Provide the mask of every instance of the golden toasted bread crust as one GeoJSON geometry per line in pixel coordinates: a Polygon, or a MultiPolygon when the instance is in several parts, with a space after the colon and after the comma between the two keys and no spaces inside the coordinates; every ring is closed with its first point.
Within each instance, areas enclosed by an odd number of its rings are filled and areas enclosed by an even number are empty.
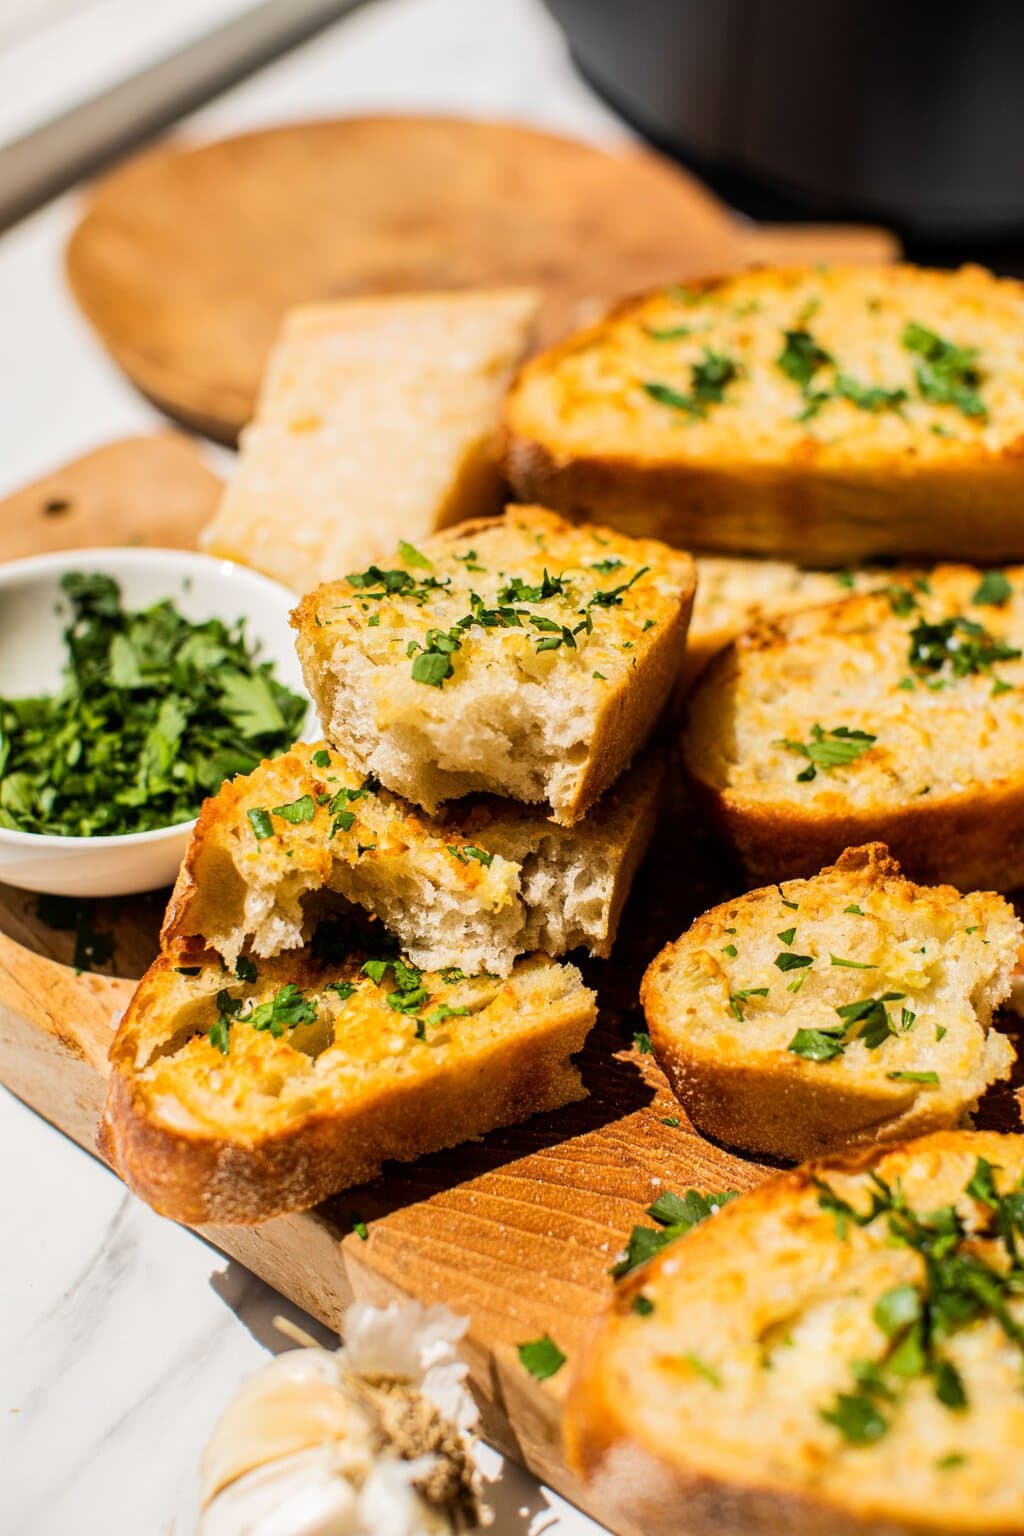
{"type": "MultiPolygon", "coordinates": [[[[579,518],[596,517],[633,535],[652,535],[687,548],[789,557],[802,564],[840,564],[891,555],[954,559],[968,549],[979,562],[1024,558],[1024,525],[1017,512],[1024,471],[1024,375],[1007,361],[1000,335],[1018,331],[1024,318],[1024,287],[972,266],[952,274],[897,264],[888,268],[768,269],[688,284],[686,292],[656,291],[618,305],[606,319],[531,360],[522,368],[505,404],[504,472],[518,494],[579,518]],[[906,391],[899,409],[861,409],[834,392],[819,413],[804,421],[805,396],[777,365],[787,332],[806,331],[858,385],[906,391]],[[901,344],[907,323],[922,324],[955,346],[977,349],[984,418],[922,395],[914,379],[919,356],[901,344]],[[683,395],[704,348],[737,363],[737,375],[699,419],[647,397],[643,385],[666,383],[683,395]]],[[[832,362],[813,373],[807,388],[830,388],[832,362]]]]}
{"type": "Polygon", "coordinates": [[[846,1241],[820,1197],[822,1181],[861,1211],[870,1207],[870,1173],[909,1193],[911,1208],[928,1211],[948,1202],[972,1219],[962,1193],[980,1157],[993,1164],[1004,1192],[1024,1172],[1024,1137],[992,1133],[942,1132],[894,1147],[847,1154],[776,1177],[721,1210],[617,1285],[611,1306],[578,1358],[564,1421],[565,1452],[571,1468],[587,1481],[596,1506],[649,1536],[719,1536],[820,1536],[824,1532],[853,1536],[1020,1536],[1024,1523],[1017,1485],[1024,1430],[1018,1371],[1008,1357],[1004,1376],[999,1327],[985,1318],[975,1325],[982,1337],[968,1362],[966,1410],[943,1409],[926,1380],[911,1384],[906,1401],[884,1405],[892,1427],[874,1444],[852,1445],[821,1418],[837,1388],[856,1392],[847,1356],[868,1341],[869,1360],[885,1353],[886,1337],[870,1322],[875,1285],[918,1282],[917,1255],[887,1241],[884,1215],[875,1240],[851,1225],[846,1241]],[[799,1337],[803,1313],[826,1320],[835,1299],[854,1310],[834,1333],[799,1337]],[[762,1410],[755,1399],[772,1390],[794,1347],[810,1360],[807,1378],[792,1378],[762,1410]],[[993,1374],[1000,1383],[998,1402],[971,1397],[971,1388],[993,1374]],[[860,1273],[868,1277],[867,1299],[859,1297],[860,1273]],[[967,1455],[943,1452],[967,1441],[967,1455]]]}
{"type": "Polygon", "coordinates": [[[1004,1035],[988,1033],[993,1010],[1008,996],[1024,930],[1007,902],[993,894],[962,896],[950,886],[923,888],[905,879],[883,844],[850,849],[813,879],[766,887],[709,910],[653,960],[643,979],[641,998],[655,1055],[694,1125],[706,1136],[757,1154],[798,1161],[846,1148],[956,1126],[993,1081],[1008,1076],[1016,1053],[1004,1035]],[[832,1059],[815,1059],[790,1050],[799,1030],[838,1030],[841,1006],[884,995],[893,1032],[876,1046],[857,1041],[855,1026],[846,1047],[832,1059]],[[934,1073],[935,1081],[920,1082],[900,1073],[934,1073]]]}
{"type": "Polygon", "coordinates": [[[985,574],[973,566],[936,567],[922,587],[853,595],[843,601],[775,618],[744,633],[712,660],[689,697],[683,756],[698,798],[737,849],[750,875],[763,881],[809,875],[850,847],[878,838],[888,844],[911,879],[948,882],[961,889],[1012,890],[1024,883],[1024,773],[1018,747],[1024,725],[1024,659],[1010,654],[956,676],[953,650],[971,636],[956,628],[941,667],[919,666],[911,654],[922,625],[980,625],[990,639],[1012,651],[1024,650],[1024,568],[1007,568],[1008,598],[999,604],[975,602],[985,574]],[[809,761],[793,743],[809,744],[814,729],[836,729],[864,731],[877,738],[861,755],[805,777],[809,761]]]}
{"type": "Polygon", "coordinates": [[[382,989],[363,980],[357,961],[322,967],[308,951],[260,964],[260,996],[292,982],[324,1008],[350,1007],[331,993],[331,982],[348,981],[359,998],[368,989],[352,1059],[345,1056],[345,1014],[335,1012],[333,1040],[318,1059],[329,1075],[313,1074],[307,1053],[267,1033],[255,1037],[242,1018],[230,1025],[228,1051],[221,1057],[205,1034],[217,1016],[212,993],[222,983],[238,993],[238,983],[207,955],[186,949],[159,957],[142,980],[110,1048],[112,1070],[98,1143],[126,1184],[162,1214],[189,1224],[251,1224],[309,1206],[378,1174],[385,1160],[411,1160],[585,1097],[573,1056],[594,1022],[594,999],[574,970],[537,957],[521,962],[507,982],[490,984],[492,1003],[437,1024],[427,1010],[441,1001],[468,1007],[478,983],[423,976],[431,997],[417,1018],[392,1011],[382,989]],[[368,1036],[394,1038],[378,1063],[359,1059],[368,1036]],[[301,1080],[292,1112],[273,1100],[292,1074],[301,1080]],[[403,1056],[416,1058],[404,1073],[387,1066],[403,1056]],[[366,1079],[351,1087],[351,1072],[366,1067],[366,1079]]]}

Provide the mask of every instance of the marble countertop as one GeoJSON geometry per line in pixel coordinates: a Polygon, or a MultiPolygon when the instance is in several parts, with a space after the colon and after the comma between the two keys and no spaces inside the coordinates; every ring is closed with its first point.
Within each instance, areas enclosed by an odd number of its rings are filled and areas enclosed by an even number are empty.
{"type": "MultiPolygon", "coordinates": [[[[278,1311],[314,1325],[238,1265],[133,1199],[106,1169],[0,1088],[0,1206],[5,1258],[0,1286],[0,1529],[4,1536],[187,1536],[195,1520],[196,1470],[202,1444],[238,1382],[280,1345],[270,1322],[278,1311]]],[[[377,109],[437,109],[527,120],[594,139],[619,138],[626,132],[572,71],[563,43],[538,0],[374,0],[189,119],[179,130],[206,137],[296,117],[377,109]]],[[[69,194],[0,237],[0,332],[10,386],[0,402],[0,494],[108,438],[161,425],[164,419],[121,377],[77,314],[62,278],[62,248],[75,217],[77,199],[69,194]]],[[[495,1489],[498,1536],[597,1536],[598,1528],[514,1466],[505,1466],[495,1489]]]]}

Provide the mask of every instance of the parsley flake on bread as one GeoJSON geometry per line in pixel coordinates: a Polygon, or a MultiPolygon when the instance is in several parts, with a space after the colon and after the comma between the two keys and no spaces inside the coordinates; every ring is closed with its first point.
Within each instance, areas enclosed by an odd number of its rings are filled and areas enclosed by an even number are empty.
{"type": "Polygon", "coordinates": [[[944,1131],[900,1146],[805,1166],[732,1201],[617,1285],[612,1306],[583,1352],[570,1390],[565,1426],[568,1460],[588,1484],[594,1506],[650,1536],[763,1536],[772,1531],[794,1536],[1010,1536],[1021,1531],[1024,1483],[1024,1136],[944,1131]]]}
{"type": "Polygon", "coordinates": [[[505,462],[508,479],[520,497],[694,549],[789,557],[807,565],[837,565],[885,556],[995,561],[1024,558],[1020,441],[1024,433],[1024,373],[1016,340],[1024,329],[1024,285],[971,266],[952,272],[904,266],[766,269],[672,287],[623,303],[603,320],[527,362],[507,398],[505,462]]]}
{"type": "Polygon", "coordinates": [[[445,801],[479,791],[550,806],[552,819],[565,826],[578,822],[646,741],[681,665],[695,581],[693,559],[652,540],[634,540],[598,527],[578,528],[539,507],[512,507],[501,519],[469,523],[414,547],[402,544],[392,565],[351,572],[305,597],[293,616],[306,683],[317,704],[326,737],[363,773],[432,813],[445,801]]]}
{"type": "Polygon", "coordinates": [[[554,956],[583,945],[596,954],[608,955],[632,878],[653,832],[663,761],[648,753],[571,829],[559,827],[532,808],[482,796],[430,819],[352,768],[326,744],[299,744],[247,776],[230,780],[205,804],[190,840],[162,930],[165,948],[183,939],[201,938],[233,965],[243,950],[263,958],[303,946],[319,911],[332,895],[370,910],[399,940],[417,966],[508,973],[517,955],[537,949],[554,956]]]}
{"type": "Polygon", "coordinates": [[[763,888],[710,910],[651,963],[640,992],[654,1053],[694,1125],[704,1134],[750,1152],[794,1161],[857,1145],[958,1125],[992,1083],[1009,1076],[1016,1052],[1007,1037],[991,1027],[994,1011],[1009,997],[1024,930],[1008,901],[993,893],[962,895],[948,886],[922,887],[908,881],[882,845],[847,850],[836,864],[808,880],[763,888]]]}
{"type": "Polygon", "coordinates": [[[883,840],[914,879],[947,881],[961,888],[1013,890],[1024,881],[1024,570],[988,571],[948,565],[912,581],[775,619],[745,632],[710,663],[690,696],[683,748],[688,772],[756,880],[810,875],[849,846],[883,840]]]}
{"type": "Polygon", "coordinates": [[[322,959],[326,946],[315,940],[312,948],[270,961],[239,960],[235,975],[202,949],[163,953],[141,980],[111,1047],[112,1070],[100,1134],[101,1148],[128,1185],[159,1212],[182,1222],[253,1223],[314,1205],[327,1196],[376,1176],[385,1160],[409,1161],[585,1097],[579,1073],[572,1061],[595,1020],[595,1001],[576,969],[536,955],[520,962],[507,979],[419,970],[391,948],[322,959]]]}

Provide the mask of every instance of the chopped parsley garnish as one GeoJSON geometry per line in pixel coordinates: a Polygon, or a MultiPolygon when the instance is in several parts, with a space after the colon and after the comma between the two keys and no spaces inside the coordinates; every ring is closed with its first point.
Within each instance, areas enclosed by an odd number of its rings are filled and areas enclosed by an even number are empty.
{"type": "MultiPolygon", "coordinates": [[[[947,1339],[985,1318],[996,1324],[1024,1361],[1024,1329],[1008,1303],[1024,1289],[1021,1241],[1024,1236],[1024,1190],[1021,1183],[1001,1194],[995,1184],[996,1168],[980,1156],[963,1192],[985,1213],[980,1224],[976,1212],[967,1224],[958,1209],[959,1202],[921,1213],[911,1210],[900,1189],[871,1172],[870,1207],[861,1213],[820,1179],[815,1179],[821,1208],[833,1214],[838,1238],[846,1239],[850,1224],[864,1228],[885,1216],[889,1244],[916,1252],[922,1261],[919,1278],[903,1281],[877,1298],[871,1315],[885,1342],[878,1360],[851,1362],[855,1390],[838,1394],[834,1404],[819,1411],[851,1444],[868,1444],[886,1434],[908,1380],[929,1379],[937,1401],[954,1414],[970,1406],[966,1384],[943,1348],[947,1339]],[[987,1245],[996,1247],[993,1256],[984,1251],[987,1245]]],[[[930,1080],[933,1074],[915,1074],[913,1080],[930,1080]]]]}
{"type": "Polygon", "coordinates": [[[843,909],[845,915],[855,915],[864,916],[865,914],[860,906],[856,904],[851,904],[843,909]]]}
{"type": "Polygon", "coordinates": [[[890,1071],[886,1075],[889,1080],[937,1086],[939,1085],[939,1075],[934,1071],[924,1071],[900,1070],[898,1071],[890,1071]]]}
{"type": "Polygon", "coordinates": [[[240,1015],[240,1022],[248,1022],[256,1031],[268,1030],[275,1038],[283,1035],[285,1028],[293,1028],[300,1024],[315,1022],[317,1015],[316,1001],[306,998],[295,983],[287,983],[271,999],[254,1007],[248,1015],[240,1015]]]}
{"type": "Polygon", "coordinates": [[[909,665],[919,674],[944,672],[947,668],[954,679],[990,670],[996,662],[1019,659],[1022,654],[1020,649],[1008,645],[992,636],[981,624],[963,617],[950,617],[933,623],[921,621],[910,632],[909,665]]]}
{"type": "Polygon", "coordinates": [[[363,1241],[367,1241],[369,1236],[368,1228],[366,1223],[359,1213],[354,1210],[350,1212],[351,1231],[363,1241]]]}
{"type": "Polygon", "coordinates": [[[642,386],[646,393],[658,403],[700,419],[706,417],[709,405],[723,402],[725,388],[739,376],[739,368],[736,362],[722,354],[705,347],[703,359],[691,367],[691,392],[687,394],[664,382],[655,380],[643,381],[642,386]]]}
{"type": "Polygon", "coordinates": [[[485,867],[490,867],[493,862],[493,855],[478,847],[471,845],[464,845],[460,848],[456,845],[446,845],[448,851],[462,864],[468,864],[470,860],[474,860],[485,867]]]}
{"type": "Polygon", "coordinates": [[[778,939],[789,947],[794,941],[796,930],[795,926],[779,932],[777,935],[778,939]]]}
{"type": "Polygon", "coordinates": [[[785,345],[776,362],[781,371],[806,393],[815,373],[832,362],[831,355],[816,343],[808,329],[784,330],[785,345]]]}
{"type": "Polygon", "coordinates": [[[861,962],[846,958],[830,954],[830,965],[833,967],[841,967],[864,970],[877,968],[873,963],[861,962]]]}
{"type": "Polygon", "coordinates": [[[63,636],[67,651],[63,685],[52,695],[0,699],[0,827],[37,833],[68,836],[122,835],[171,826],[194,818],[205,795],[216,793],[225,778],[252,771],[263,758],[285,750],[297,737],[306,714],[306,702],[275,680],[271,663],[258,663],[241,621],[228,626],[218,618],[193,625],[169,599],[134,612],[124,609],[118,583],[105,574],[66,572],[60,583],[71,613],[63,636]]]}
{"type": "Polygon", "coordinates": [[[352,982],[339,980],[325,984],[324,991],[334,991],[341,1002],[346,1001],[354,995],[357,989],[352,982]]]}
{"type": "Polygon", "coordinates": [[[461,647],[461,640],[452,632],[446,633],[436,627],[427,631],[423,647],[413,660],[411,674],[415,681],[432,686],[441,687],[446,679],[455,672],[450,656],[461,647]]]}
{"type": "Polygon", "coordinates": [[[863,385],[846,374],[838,373],[835,380],[835,394],[863,411],[877,413],[889,410],[899,410],[908,398],[907,390],[901,388],[887,389],[877,386],[863,385]]]}
{"type": "Polygon", "coordinates": [[[300,824],[310,822],[315,818],[315,806],[312,796],[307,793],[293,802],[273,808],[272,814],[292,824],[300,824]]]}
{"type": "Polygon", "coordinates": [[[705,1361],[692,1351],[685,1351],[681,1357],[697,1374],[707,1381],[714,1387],[718,1389],[722,1388],[722,1380],[718,1373],[705,1361]]]}
{"type": "Polygon", "coordinates": [[[562,577],[551,577],[545,568],[542,581],[539,585],[530,585],[521,578],[513,577],[498,592],[498,602],[503,604],[526,603],[536,603],[548,600],[564,593],[564,581],[562,577]]]}
{"type": "Polygon", "coordinates": [[[430,571],[433,567],[433,563],[410,543],[402,539],[398,544],[399,556],[405,565],[430,571]]]}
{"type": "Polygon", "coordinates": [[[818,724],[811,726],[809,741],[805,743],[786,738],[781,740],[777,744],[808,759],[808,767],[797,774],[797,782],[813,781],[819,771],[827,772],[837,767],[846,765],[856,760],[871,749],[877,739],[876,735],[842,726],[826,730],[818,724]]]}
{"type": "Polygon", "coordinates": [[[965,348],[945,340],[929,329],[915,322],[909,322],[905,328],[902,337],[903,346],[918,358],[915,369],[918,390],[922,398],[931,403],[953,405],[966,416],[981,419],[987,418],[987,411],[978,391],[983,376],[977,366],[978,352],[977,348],[965,348]]]}
{"type": "MultiPolygon", "coordinates": [[[[797,1030],[787,1048],[789,1052],[811,1061],[826,1061],[842,1054],[848,1044],[855,1039],[860,1039],[868,1050],[875,1050],[888,1038],[896,1033],[886,1007],[887,1003],[903,1001],[905,994],[889,992],[877,997],[870,997],[837,1007],[838,1024],[797,1030]]],[[[911,1015],[911,1024],[915,1016],[911,1015]]]]}
{"type": "Polygon", "coordinates": [[[616,1278],[620,1278],[651,1258],[654,1254],[689,1231],[739,1194],[734,1190],[704,1195],[692,1188],[682,1197],[670,1192],[662,1193],[646,1212],[662,1229],[639,1226],[633,1228],[624,1253],[610,1272],[616,1278]]]}
{"type": "Polygon", "coordinates": [[[467,1016],[470,1011],[467,1006],[454,1007],[442,1002],[433,1009],[425,1016],[424,1023],[432,1026],[443,1022],[449,1018],[467,1016]]]}
{"type": "Polygon", "coordinates": [[[247,811],[247,816],[257,840],[261,841],[273,836],[273,829],[269,813],[265,808],[253,808],[247,811]]]}
{"type": "Polygon", "coordinates": [[[603,575],[609,574],[613,571],[623,567],[624,563],[621,559],[609,557],[597,562],[593,562],[589,568],[603,575]]]}
{"type": "Polygon", "coordinates": [[[255,983],[258,979],[258,970],[252,959],[246,956],[239,956],[235,968],[235,973],[238,979],[247,983],[255,983]]]}
{"type": "Polygon", "coordinates": [[[566,1356],[548,1335],[544,1334],[540,1338],[517,1345],[519,1361],[534,1379],[541,1381],[546,1380],[555,1375],[566,1362],[566,1356]]]}
{"type": "Polygon", "coordinates": [[[730,1009],[736,1019],[740,1021],[744,1020],[743,1003],[751,997],[767,997],[769,993],[769,987],[754,987],[739,990],[731,994],[729,998],[730,1009]]]}
{"type": "Polygon", "coordinates": [[[638,1292],[633,1298],[631,1304],[631,1309],[637,1316],[650,1316],[654,1311],[654,1304],[650,1298],[638,1292]]]}
{"type": "Polygon", "coordinates": [[[329,767],[331,763],[331,759],[329,751],[325,749],[319,749],[312,755],[312,761],[314,765],[321,768],[325,768],[329,767]]]}
{"type": "Polygon", "coordinates": [[[986,571],[971,598],[971,604],[979,606],[1004,606],[1012,596],[1013,589],[1005,573],[999,570],[986,571]]]}
{"type": "Polygon", "coordinates": [[[775,966],[782,972],[813,966],[813,956],[796,954],[790,951],[779,952],[774,961],[775,966]]]}
{"type": "Polygon", "coordinates": [[[641,1055],[649,1054],[653,1054],[653,1046],[649,1033],[645,1031],[636,1031],[633,1036],[633,1043],[635,1047],[641,1055]]]}

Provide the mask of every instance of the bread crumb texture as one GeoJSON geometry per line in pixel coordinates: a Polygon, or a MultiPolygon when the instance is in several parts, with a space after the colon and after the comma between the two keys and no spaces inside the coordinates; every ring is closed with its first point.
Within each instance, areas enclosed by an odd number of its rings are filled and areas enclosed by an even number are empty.
{"type": "Polygon", "coordinates": [[[847,851],[837,863],[813,878],[760,889],[710,910],[651,963],[641,993],[655,1052],[693,1121],[708,1133],[754,1151],[797,1159],[865,1141],[893,1140],[912,1131],[956,1125],[994,1080],[1008,1077],[1016,1054],[1007,1037],[991,1027],[994,1010],[1009,996],[1024,929],[1009,903],[995,894],[961,895],[949,886],[923,887],[903,878],[884,847],[875,845],[847,851]]]}
{"type": "Polygon", "coordinates": [[[1024,1292],[1020,1253],[1024,1137],[946,1131],[888,1150],[802,1168],[729,1203],[620,1286],[571,1390],[567,1424],[570,1458],[637,1527],[660,1536],[678,1530],[679,1509],[685,1506],[687,1531],[751,1536],[770,1530],[843,1533],[1018,1532],[1024,1503],[1024,1292]]]}
{"type": "Polygon", "coordinates": [[[303,668],[329,740],[387,787],[433,812],[441,801],[481,790],[550,806],[556,821],[573,824],[615,778],[649,734],[681,664],[695,581],[693,559],[654,540],[635,540],[599,527],[578,528],[539,507],[515,507],[501,519],[468,524],[414,548],[404,543],[387,567],[353,572],[306,597],[293,616],[303,668]]]}
{"type": "Polygon", "coordinates": [[[582,944],[607,954],[630,879],[652,830],[663,766],[656,756],[635,765],[574,829],[561,828],[528,807],[484,796],[457,805],[448,816],[429,818],[355,770],[325,742],[304,744],[229,782],[204,805],[185,857],[163,927],[164,944],[200,937],[233,965],[245,950],[262,959],[303,946],[330,901],[362,906],[393,932],[414,964],[431,970],[456,965],[471,974],[488,969],[507,976],[517,955],[536,949],[555,955],[582,944]]]}

